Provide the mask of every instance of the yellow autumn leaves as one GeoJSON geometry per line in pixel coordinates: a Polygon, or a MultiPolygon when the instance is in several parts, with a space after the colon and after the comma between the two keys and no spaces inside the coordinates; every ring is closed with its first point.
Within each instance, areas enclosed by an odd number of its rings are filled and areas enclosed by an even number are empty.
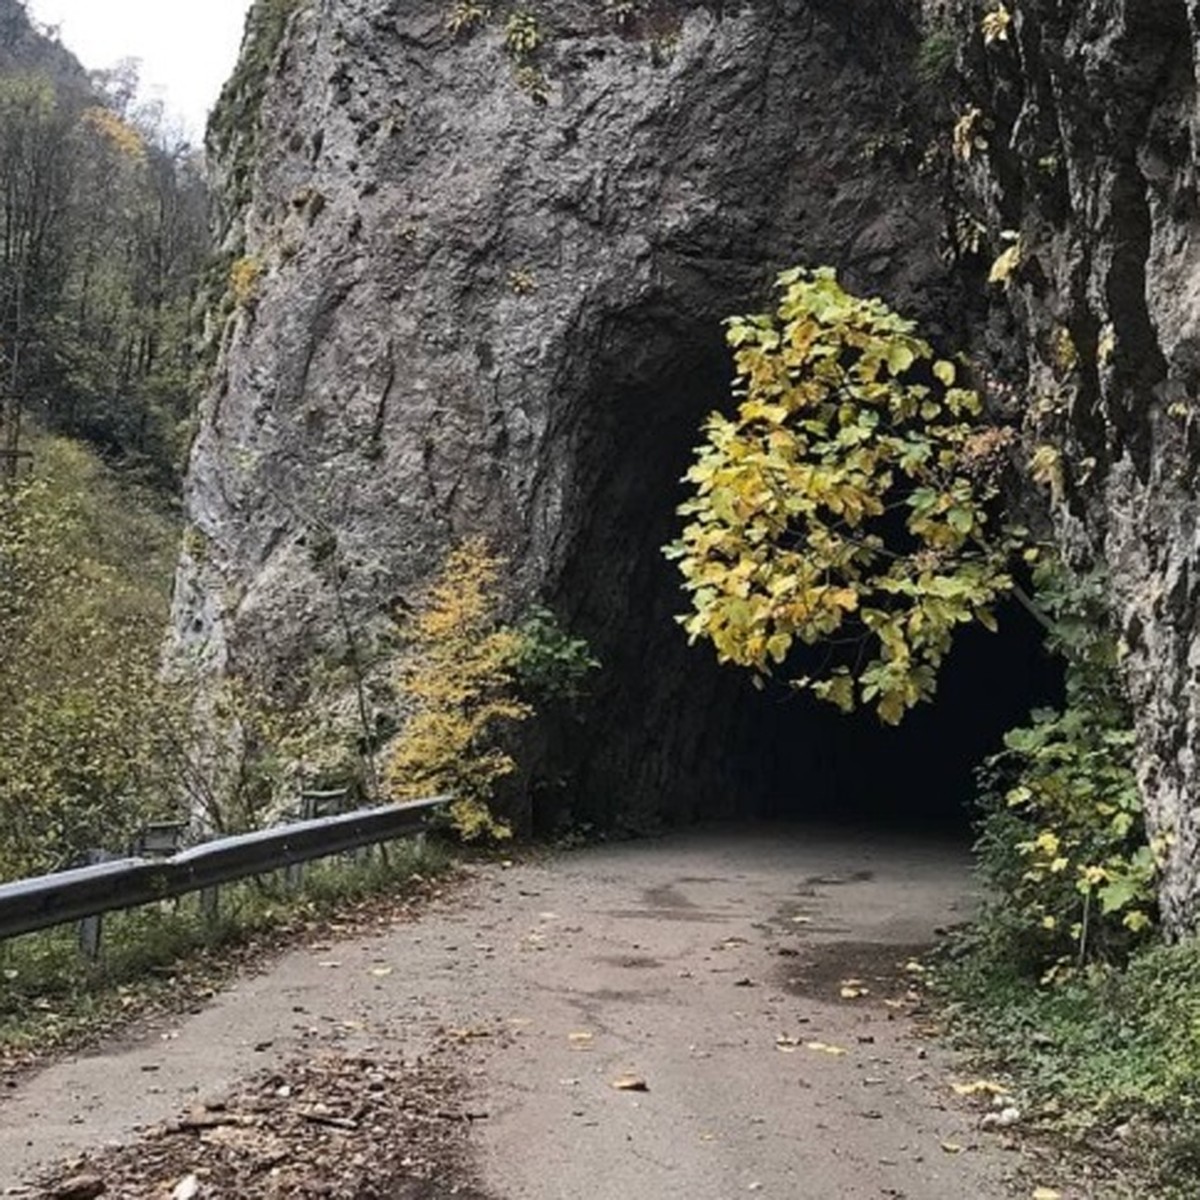
{"type": "Polygon", "coordinates": [[[987,506],[995,487],[974,477],[964,450],[981,429],[979,396],[959,384],[956,364],[938,357],[910,323],[879,302],[846,293],[832,270],[794,270],[780,275],[774,312],[729,320],[727,337],[735,356],[737,410],[731,417],[715,412],[704,425],[705,439],[686,478],[694,494],[680,509],[688,524],[666,553],[678,562],[693,609],[681,621],[691,638],[711,641],[719,658],[767,676],[799,646],[838,642],[849,652],[791,682],[846,711],[868,703],[890,724],[934,693],[937,672],[959,625],[976,621],[993,625],[992,607],[1011,587],[1004,551],[990,546],[987,506]]]}
{"type": "Polygon", "coordinates": [[[488,805],[497,784],[517,768],[513,757],[497,743],[499,733],[531,716],[532,708],[516,698],[513,668],[519,649],[519,633],[498,623],[500,560],[488,550],[485,540],[470,539],[451,551],[406,631],[408,650],[396,681],[410,711],[392,750],[388,768],[388,792],[394,799],[412,799],[439,793],[455,796],[449,810],[456,830],[466,838],[511,836],[508,826],[494,817],[488,805]]]}

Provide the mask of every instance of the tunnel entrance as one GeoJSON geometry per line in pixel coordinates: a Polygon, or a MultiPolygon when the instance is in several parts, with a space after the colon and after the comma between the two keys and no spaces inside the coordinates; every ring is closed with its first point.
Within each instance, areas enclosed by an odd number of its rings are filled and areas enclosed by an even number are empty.
{"type": "Polygon", "coordinates": [[[608,354],[597,373],[597,391],[574,430],[576,474],[568,508],[576,522],[554,604],[571,626],[589,639],[604,667],[576,720],[551,731],[553,776],[570,780],[534,819],[544,831],[562,819],[635,828],[730,817],[869,823],[966,833],[970,827],[975,768],[1034,707],[1060,701],[1061,670],[1044,650],[1041,627],[1015,602],[1000,614],[1000,632],[962,628],[941,674],[936,700],[909,713],[899,728],[885,727],[871,711],[848,716],[781,683],[759,692],[746,671],[718,665],[708,643],[691,646],[674,618],[687,607],[677,568],[663,558],[662,547],[679,533],[678,504],[688,495],[680,480],[690,463],[704,414],[729,405],[730,364],[717,318],[680,327],[678,316],[688,305],[627,315],[608,332],[608,354]]]}

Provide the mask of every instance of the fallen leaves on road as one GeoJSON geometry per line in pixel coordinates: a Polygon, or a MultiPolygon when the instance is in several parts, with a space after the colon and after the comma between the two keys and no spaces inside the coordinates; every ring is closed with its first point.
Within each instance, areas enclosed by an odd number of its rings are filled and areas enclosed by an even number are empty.
{"type": "Polygon", "coordinates": [[[493,1029],[483,1026],[446,1029],[444,1035],[456,1043],[463,1044],[473,1041],[491,1038],[496,1035],[493,1029]]]}
{"type": "Polygon", "coordinates": [[[16,975],[7,972],[11,993],[7,1000],[22,1016],[13,1041],[0,1041],[0,1083],[6,1084],[64,1054],[73,1053],[111,1038],[134,1021],[188,1011],[212,998],[231,979],[241,973],[262,970],[284,948],[302,946],[328,960],[334,944],[326,939],[386,930],[417,917],[429,903],[470,879],[466,871],[432,879],[414,877],[404,883],[402,892],[388,891],[339,905],[337,921],[303,910],[281,917],[278,925],[248,935],[245,941],[220,943],[196,949],[172,964],[169,971],[153,972],[132,984],[86,989],[84,1005],[74,1001],[59,1004],[23,991],[16,975]]]}
{"type": "Polygon", "coordinates": [[[72,1200],[111,1195],[127,1200],[201,1200],[235,1196],[240,1200],[272,1200],[286,1196],[320,1196],[332,1200],[390,1200],[429,1195],[428,1185],[436,1180],[437,1194],[481,1199],[465,1179],[465,1136],[470,1123],[487,1115],[464,1110],[456,1076],[432,1057],[414,1064],[367,1052],[352,1054],[329,1052],[255,1077],[236,1093],[148,1131],[135,1144],[94,1152],[42,1180],[46,1195],[72,1200]]]}
{"type": "Polygon", "coordinates": [[[839,993],[842,999],[851,1000],[862,998],[870,995],[870,989],[864,985],[862,980],[851,978],[842,981],[839,993]]]}
{"type": "Polygon", "coordinates": [[[1010,1090],[1004,1085],[995,1081],[985,1080],[977,1080],[969,1083],[955,1083],[951,1085],[953,1090],[957,1095],[966,1097],[984,1094],[995,1096],[1006,1096],[1010,1090]]]}
{"type": "Polygon", "coordinates": [[[1031,1195],[1031,1200],[1061,1200],[1061,1193],[1053,1188],[1039,1186],[1034,1189],[1031,1195]]]}
{"type": "Polygon", "coordinates": [[[70,1175],[59,1181],[50,1192],[52,1200],[92,1200],[103,1195],[107,1191],[105,1181],[100,1176],[90,1173],[70,1175]]]}
{"type": "Polygon", "coordinates": [[[171,1200],[195,1200],[200,1190],[199,1178],[194,1174],[190,1174],[181,1179],[171,1192],[171,1200]]]}
{"type": "Polygon", "coordinates": [[[641,1076],[630,1074],[624,1074],[611,1081],[611,1086],[618,1091],[645,1092],[650,1090],[647,1081],[641,1076]]]}
{"type": "Polygon", "coordinates": [[[1010,1128],[1020,1123],[1022,1119],[1022,1111],[1014,1106],[1008,1105],[997,1110],[984,1114],[979,1123],[981,1129],[1001,1130],[1010,1128]]]}
{"type": "Polygon", "coordinates": [[[804,1048],[816,1052],[820,1052],[832,1056],[843,1056],[849,1053],[845,1048],[820,1041],[806,1041],[786,1034],[782,1034],[776,1037],[776,1046],[782,1053],[794,1053],[797,1049],[804,1048]]]}
{"type": "Polygon", "coordinates": [[[826,1054],[832,1056],[845,1056],[848,1052],[845,1048],[820,1041],[811,1041],[805,1043],[805,1048],[812,1051],[826,1054]]]}

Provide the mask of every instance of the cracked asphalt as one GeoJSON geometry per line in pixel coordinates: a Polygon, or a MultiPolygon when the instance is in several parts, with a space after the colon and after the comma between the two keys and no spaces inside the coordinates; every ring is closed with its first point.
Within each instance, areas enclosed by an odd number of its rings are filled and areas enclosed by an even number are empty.
{"type": "Polygon", "coordinates": [[[293,951],[188,1016],[160,1024],[101,1052],[58,1063],[21,1082],[0,1103],[0,1190],[22,1188],[40,1167],[88,1149],[132,1140],[139,1131],[233,1088],[249,1075],[329,1046],[417,1059],[449,1041],[464,1082],[471,1119],[472,1185],[498,1200],[719,1200],[752,1193],[791,1200],[894,1198],[913,1200],[988,1200],[1011,1195],[1020,1156],[997,1135],[980,1133],[977,1114],[950,1089],[958,1064],[920,1032],[912,1011],[913,960],[942,928],[965,919],[971,904],[967,851],[961,845],[883,832],[760,827],[707,830],[562,854],[537,863],[476,867],[468,884],[411,924],[293,951]]]}

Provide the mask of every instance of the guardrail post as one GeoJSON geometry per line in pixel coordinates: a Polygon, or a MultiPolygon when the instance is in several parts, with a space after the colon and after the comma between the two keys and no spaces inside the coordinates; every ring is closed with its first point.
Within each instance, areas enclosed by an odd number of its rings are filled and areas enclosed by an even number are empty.
{"type": "Polygon", "coordinates": [[[219,887],[214,886],[202,889],[199,894],[199,900],[201,912],[207,925],[214,926],[219,919],[220,895],[219,887]]]}
{"type": "MultiPolygon", "coordinates": [[[[80,952],[89,962],[96,962],[100,956],[103,936],[103,917],[100,913],[83,917],[78,923],[78,944],[80,952]]],[[[87,851],[85,858],[85,865],[90,866],[113,860],[116,856],[102,850],[87,851]]]]}
{"type": "Polygon", "coordinates": [[[99,915],[93,915],[83,918],[78,925],[78,941],[80,952],[89,962],[94,962],[99,958],[102,941],[103,925],[103,917],[99,915]]]}
{"type": "MultiPolygon", "coordinates": [[[[306,790],[301,793],[301,804],[300,808],[302,821],[309,821],[336,816],[344,812],[349,789],[342,788],[326,790],[306,790]]],[[[285,886],[298,891],[302,887],[307,863],[295,862],[284,869],[285,886]]],[[[360,851],[354,851],[355,861],[361,861],[360,851]]]]}
{"type": "Polygon", "coordinates": [[[181,849],[187,827],[184,822],[151,822],[143,827],[135,841],[132,851],[133,855],[151,858],[171,858],[181,849]]]}

